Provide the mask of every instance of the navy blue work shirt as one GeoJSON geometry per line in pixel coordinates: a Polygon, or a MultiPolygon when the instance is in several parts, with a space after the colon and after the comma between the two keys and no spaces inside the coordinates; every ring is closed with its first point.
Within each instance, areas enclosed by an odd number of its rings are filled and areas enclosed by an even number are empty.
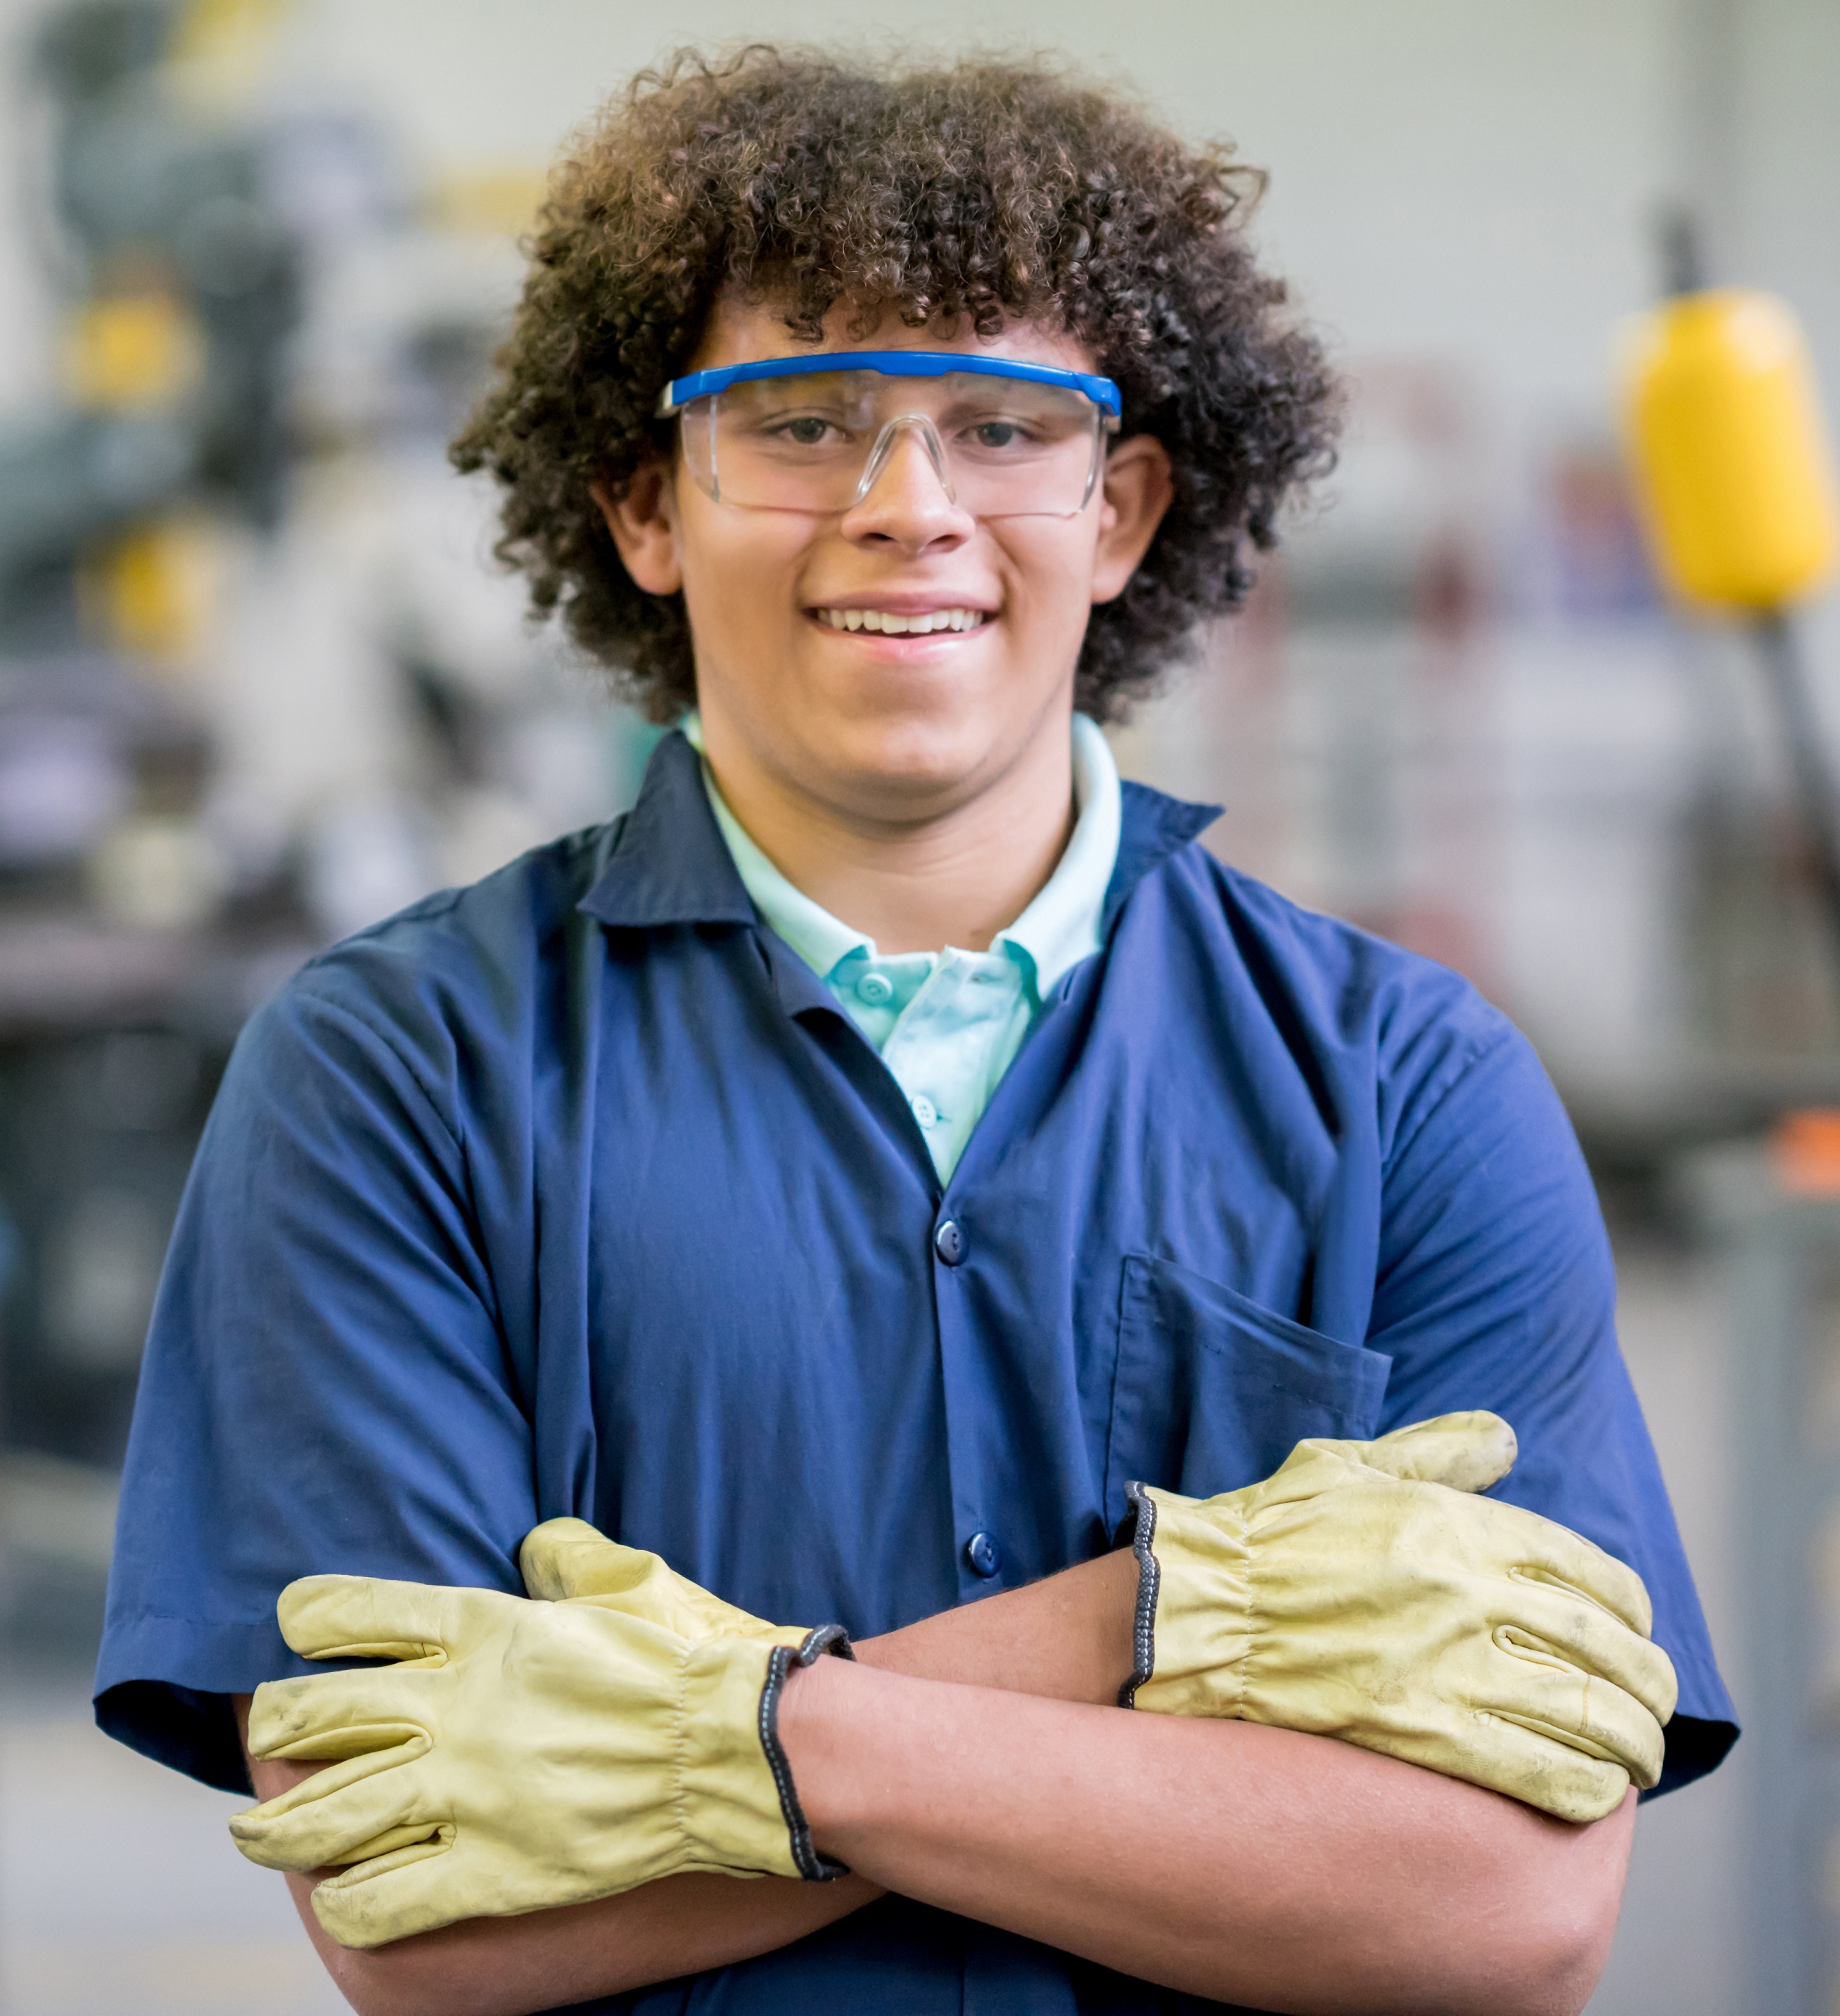
{"type": "MultiPolygon", "coordinates": [[[[275,1625],[276,1595],[298,1575],[330,1571],[521,1591],[516,1549],[539,1521],[575,1514],[760,1615],[874,1635],[1103,1553],[1135,1478],[1206,1495],[1263,1478],[1306,1435],[1366,1436],[1452,1409],[1492,1408],[1515,1427],[1522,1453],[1499,1493],[1579,1530],[1641,1573],[1681,1684],[1664,1782],[1678,1785],[1713,1766],[1736,1733],[1649,1438],[1613,1336],[1611,1266],[1592,1188],[1563,1111],[1527,1042],[1455,974],[1284,899],[1215,861],[1195,840],[1213,813],[1130,785],[1101,948],[1053,989],[942,1194],[924,1139],[892,1077],[816,976],[756,916],[712,819],[692,750],[676,735],[660,745],[630,815],[536,851],[471,888],[435,897],[316,958],[244,1031],[199,1152],[161,1289],[128,1460],[96,1712],[110,1733],[215,1786],[247,1785],[225,1697],[298,1671],[275,1625]]],[[[1208,2007],[969,1921],[892,1897],[774,1955],[592,2006],[595,2011],[793,2012],[842,2004],[942,2016],[1208,2007]]]]}

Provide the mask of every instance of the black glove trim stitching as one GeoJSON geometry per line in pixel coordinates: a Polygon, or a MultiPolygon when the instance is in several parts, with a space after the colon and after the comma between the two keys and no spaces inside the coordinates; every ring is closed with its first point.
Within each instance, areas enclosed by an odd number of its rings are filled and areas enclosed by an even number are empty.
{"type": "Polygon", "coordinates": [[[1134,1708],[1136,1690],[1152,1678],[1155,1667],[1154,1622],[1160,1577],[1160,1564],[1151,1548],[1158,1514],[1155,1502],[1141,1483],[1133,1481],[1127,1485],[1130,1509],[1123,1524],[1131,1529],[1131,1544],[1138,1564],[1139,1583],[1134,1618],[1133,1637],[1134,1667],[1131,1675],[1120,1689],[1117,1705],[1124,1708],[1134,1708]]]}
{"type": "Polygon", "coordinates": [[[778,1706],[792,1666],[807,1667],[824,1653],[854,1660],[846,1631],[842,1625],[833,1624],[814,1628],[797,1647],[777,1644],[771,1651],[759,1708],[759,1730],[763,1748],[773,1777],[789,1834],[792,1859],[802,1879],[810,1881],[828,1881],[849,1873],[847,1866],[822,1856],[815,1848],[778,1731],[778,1706]]]}

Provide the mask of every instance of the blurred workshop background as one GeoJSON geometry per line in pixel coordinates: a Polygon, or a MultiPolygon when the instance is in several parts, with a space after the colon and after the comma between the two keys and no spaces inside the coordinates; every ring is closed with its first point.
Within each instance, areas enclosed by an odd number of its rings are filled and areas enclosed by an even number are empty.
{"type": "MultiPolygon", "coordinates": [[[[883,1],[873,31],[926,48],[1051,47],[1139,88],[1192,135],[1231,135],[1273,178],[1256,230],[1354,387],[1347,452],[1246,610],[1117,741],[1126,772],[1227,805],[1210,844],[1255,874],[1463,970],[1528,1030],[1560,1086],[1600,1177],[1622,1262],[1625,1338],[1749,1737],[1716,1779],[1644,1812],[1622,1935],[1594,2011],[1690,2016],[1832,2009],[1840,1883],[1840,1538],[1829,1514],[1840,1402],[1840,953],[1806,759],[1840,738],[1840,607],[1815,596],[1793,615],[1812,700],[1797,728],[1758,648],[1758,625],[1671,608],[1645,551],[1618,424],[1618,343],[1679,272],[1683,218],[1711,279],[1773,291],[1800,314],[1819,376],[1840,398],[1840,9],[1830,0],[1288,0],[883,1]]],[[[87,1685],[138,1354],[171,1218],[214,1084],[241,1021],[316,946],[630,801],[650,736],[543,635],[489,563],[490,499],[449,473],[442,454],[506,317],[544,165],[567,131],[633,70],[679,42],[860,36],[859,0],[0,0],[0,2007],[10,2016],[298,2016],[335,2009],[276,1878],[240,1863],[222,1831],[230,1802],[110,1745],[87,1726],[87,1685]]]]}

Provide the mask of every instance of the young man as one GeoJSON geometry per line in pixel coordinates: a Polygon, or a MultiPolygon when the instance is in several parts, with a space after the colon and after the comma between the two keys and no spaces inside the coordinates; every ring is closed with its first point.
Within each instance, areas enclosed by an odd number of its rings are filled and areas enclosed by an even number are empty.
{"type": "Polygon", "coordinates": [[[246,1032],[200,1154],[161,1296],[132,1443],[97,1712],[105,1728],[211,1783],[262,1794],[237,1839],[294,1882],[308,1932],[363,2012],[809,2009],[817,2000],[915,2011],[1576,2010],[1613,1931],[1636,1796],[1712,1769],[1734,1733],[1647,1438],[1616,1349],[1602,1226],[1565,1120],[1526,1044],[1455,977],[1248,883],[1196,844],[1211,813],[1119,782],[1098,731],[1199,619],[1233,606],[1284,494],[1322,459],[1328,384],[1238,234],[1239,176],[1105,95],[1000,66],[893,75],[757,53],[642,84],[560,174],[500,387],[459,452],[507,485],[507,551],[659,719],[695,716],[661,745],[633,812],[406,913],[316,960],[246,1032]],[[388,1663],[333,1674],[291,1655],[388,1663]]]}

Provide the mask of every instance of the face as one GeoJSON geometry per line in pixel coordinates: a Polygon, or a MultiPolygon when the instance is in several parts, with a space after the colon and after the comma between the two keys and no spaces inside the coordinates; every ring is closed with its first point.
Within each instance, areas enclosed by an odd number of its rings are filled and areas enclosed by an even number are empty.
{"type": "MultiPolygon", "coordinates": [[[[980,519],[953,502],[914,431],[904,430],[867,496],[842,513],[752,509],[709,497],[682,465],[645,471],[619,504],[601,502],[622,557],[639,585],[652,593],[683,592],[690,621],[705,738],[719,773],[743,761],[792,793],[854,818],[897,825],[941,815],[988,790],[1052,737],[1064,751],[1075,667],[1091,607],[1120,592],[1149,544],[1171,495],[1167,458],[1147,437],[1113,444],[1102,481],[1078,516],[980,519]],[[847,624],[869,612],[907,620],[947,614],[953,626],[900,635],[847,624]]],[[[1096,364],[1080,344],[1039,324],[1014,323],[994,340],[906,328],[892,316],[869,337],[850,333],[847,308],[833,314],[818,349],[958,349],[1090,372],[1096,364]]],[[[687,370],[705,369],[801,350],[770,304],[721,306],[687,370]]]]}

